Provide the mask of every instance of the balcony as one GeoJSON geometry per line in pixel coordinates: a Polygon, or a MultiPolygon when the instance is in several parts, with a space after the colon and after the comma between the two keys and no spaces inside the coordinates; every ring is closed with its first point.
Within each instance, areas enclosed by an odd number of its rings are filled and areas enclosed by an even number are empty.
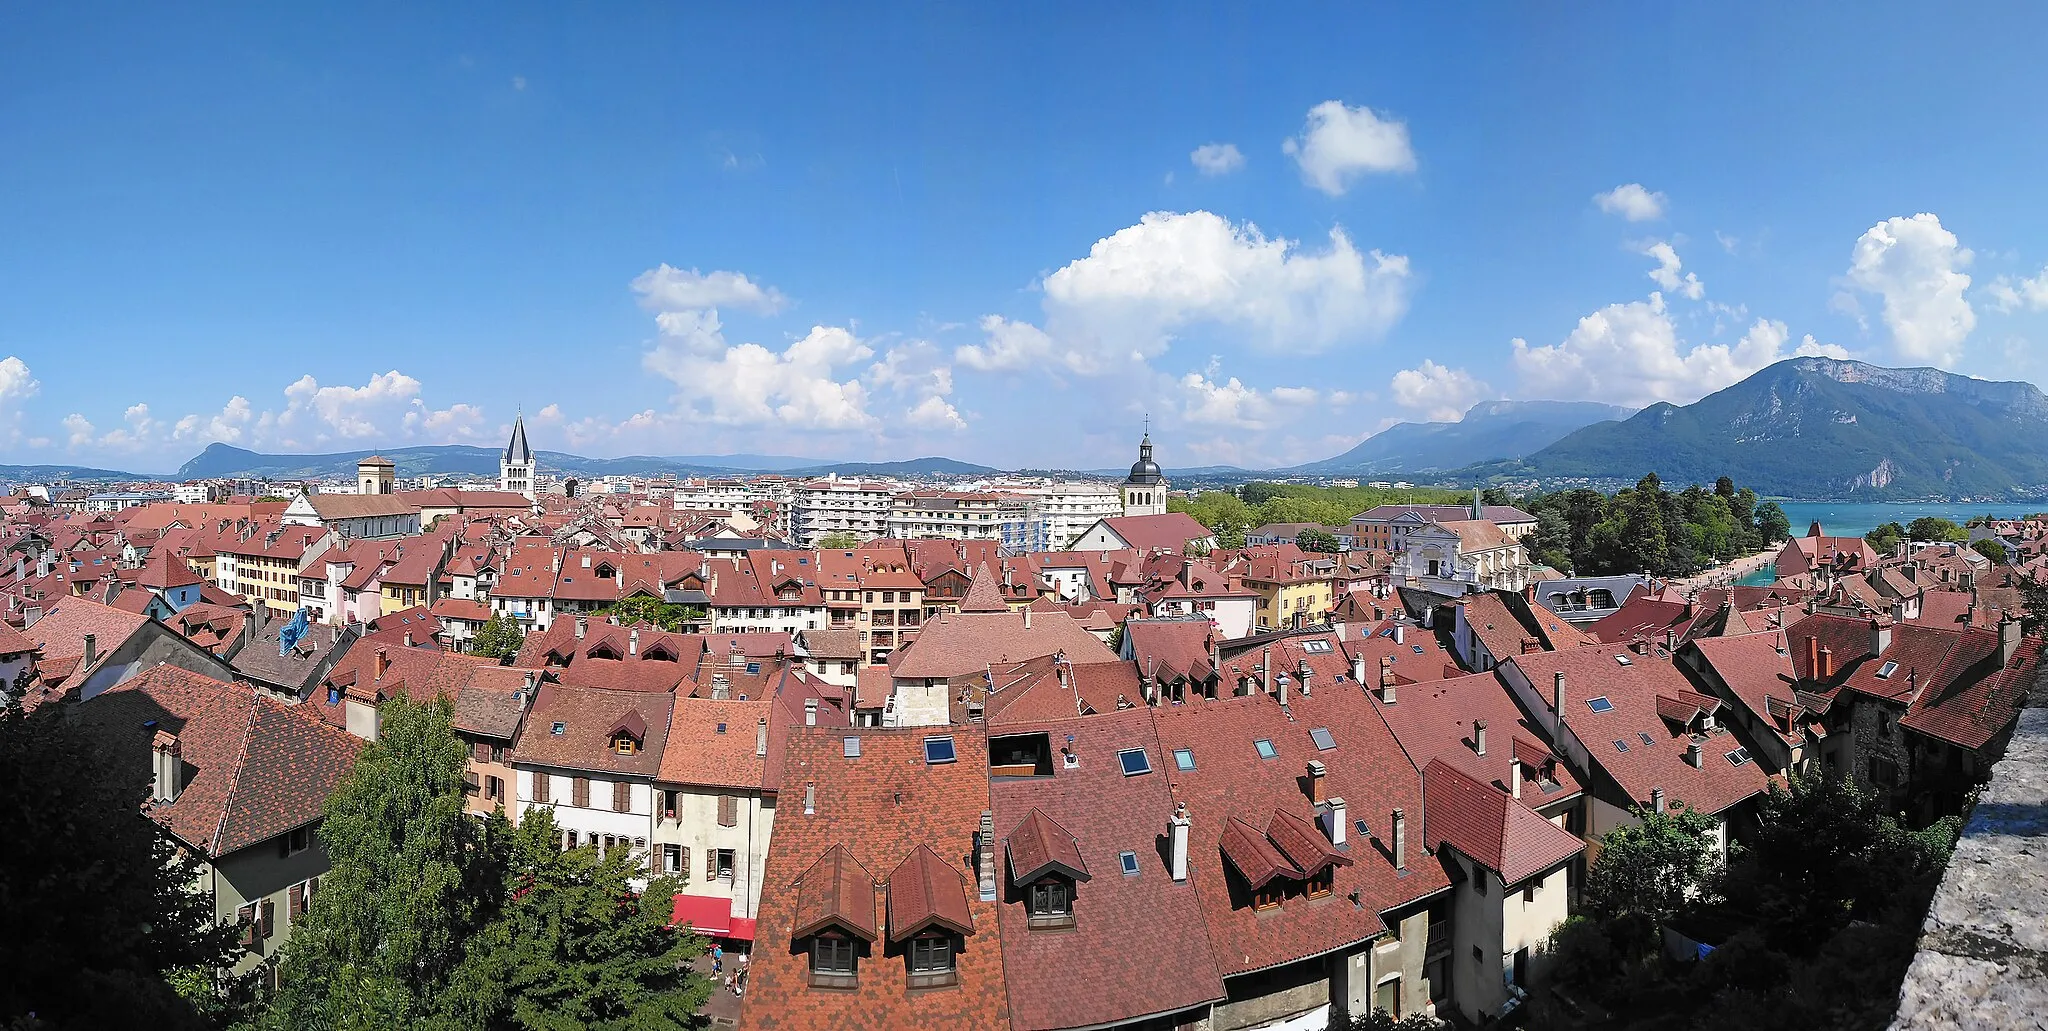
{"type": "Polygon", "coordinates": [[[1449,954],[1451,947],[1451,938],[1448,919],[1428,924],[1425,947],[1425,963],[1449,954]]]}

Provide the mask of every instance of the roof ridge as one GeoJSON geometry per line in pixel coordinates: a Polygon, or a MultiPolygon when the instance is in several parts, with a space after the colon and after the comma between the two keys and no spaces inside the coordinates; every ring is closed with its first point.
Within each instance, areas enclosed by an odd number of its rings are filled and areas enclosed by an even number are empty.
{"type": "Polygon", "coordinates": [[[261,709],[261,696],[252,689],[249,695],[249,713],[239,740],[235,758],[231,766],[227,787],[222,800],[220,815],[208,844],[209,856],[219,856],[219,845],[223,838],[229,815],[232,811],[237,788],[240,784],[242,771],[246,765],[250,739],[253,735],[257,716],[261,709]]]}

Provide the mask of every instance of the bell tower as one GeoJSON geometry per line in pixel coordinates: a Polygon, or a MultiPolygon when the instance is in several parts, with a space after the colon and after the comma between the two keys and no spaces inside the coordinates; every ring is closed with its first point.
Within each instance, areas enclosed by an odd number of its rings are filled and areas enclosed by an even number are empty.
{"type": "Polygon", "coordinates": [[[1149,437],[1149,415],[1146,421],[1146,429],[1140,443],[1138,461],[1131,466],[1129,474],[1120,488],[1124,516],[1158,515],[1167,513],[1166,501],[1170,485],[1153,457],[1153,446],[1149,437]]]}
{"type": "Polygon", "coordinates": [[[499,487],[501,491],[518,493],[530,500],[536,499],[535,466],[533,455],[528,445],[521,412],[517,414],[508,444],[501,457],[499,487]]]}

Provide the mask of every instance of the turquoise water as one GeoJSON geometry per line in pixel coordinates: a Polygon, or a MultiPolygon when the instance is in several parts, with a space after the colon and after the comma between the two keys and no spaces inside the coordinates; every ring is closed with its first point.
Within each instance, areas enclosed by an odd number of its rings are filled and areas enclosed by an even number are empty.
{"type": "MultiPolygon", "coordinates": [[[[2040,510],[2042,505],[2017,505],[2009,503],[1869,503],[1810,502],[1780,502],[1795,535],[1804,536],[1813,521],[1818,520],[1828,536],[1861,536],[1881,525],[1895,521],[1903,525],[1923,516],[1946,518],[1960,525],[1977,516],[2017,517],[2040,510]]],[[[1766,566],[1737,580],[1742,585],[1769,585],[1776,578],[1772,566],[1766,566]]]]}

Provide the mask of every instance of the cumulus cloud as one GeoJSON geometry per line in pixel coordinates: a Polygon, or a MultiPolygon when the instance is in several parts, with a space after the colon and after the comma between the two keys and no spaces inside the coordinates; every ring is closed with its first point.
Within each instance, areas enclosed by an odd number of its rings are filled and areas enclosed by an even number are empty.
{"type": "Polygon", "coordinates": [[[1984,289],[1992,297],[1991,308],[2004,314],[2019,310],[2048,311],[2048,268],[2044,268],[2038,276],[2017,278],[2000,275],[1984,289]]]}
{"type": "Polygon", "coordinates": [[[1972,279],[1960,269],[1968,266],[1973,256],[1932,213],[1886,219],[1865,232],[1855,244],[1846,280],[1852,288],[1881,297],[1883,322],[1889,330],[1900,358],[1948,366],[1960,359],[1963,343],[1975,326],[1976,316],[1964,294],[1972,279]]]}
{"type": "Polygon", "coordinates": [[[1218,362],[1212,360],[1205,371],[1187,373],[1176,382],[1181,401],[1180,416],[1188,425],[1233,427],[1260,431],[1303,414],[1316,402],[1319,392],[1310,387],[1279,387],[1263,390],[1248,386],[1235,376],[1225,378],[1221,376],[1218,362]]]}
{"type": "Polygon", "coordinates": [[[661,312],[672,312],[723,307],[745,309],[767,314],[778,312],[788,301],[776,288],[757,283],[742,273],[720,270],[702,274],[696,269],[678,269],[665,263],[643,273],[632,281],[632,289],[640,295],[643,306],[661,312]]]}
{"type": "Polygon", "coordinates": [[[1658,266],[1647,274],[1665,291],[1674,293],[1692,300],[1699,300],[1704,294],[1704,285],[1693,272],[1680,275],[1682,261],[1670,243],[1653,239],[1641,245],[1638,252],[1658,261],[1658,266]]]}
{"type": "Polygon", "coordinates": [[[11,444],[20,439],[21,402],[38,394],[40,385],[24,362],[15,355],[0,359],[0,439],[11,444]]]}
{"type": "Polygon", "coordinates": [[[922,429],[957,431],[966,429],[967,424],[953,405],[940,396],[930,396],[908,410],[904,416],[905,425],[922,429]]]}
{"type": "Polygon", "coordinates": [[[1414,171],[1416,163],[1406,124],[1362,106],[1352,108],[1337,100],[1328,100],[1311,108],[1301,133],[1284,141],[1281,150],[1295,160],[1306,183],[1330,196],[1339,196],[1346,192],[1356,179],[1366,174],[1414,171]]]}
{"type": "Polygon", "coordinates": [[[1245,157],[1235,145],[1230,143],[1209,143],[1196,148],[1190,155],[1191,162],[1199,173],[1206,176],[1216,176],[1225,175],[1242,168],[1245,163],[1245,157]]]}
{"type": "Polygon", "coordinates": [[[1094,244],[1087,255],[1050,274],[1044,281],[1045,328],[990,315],[982,320],[983,342],[956,350],[958,364],[988,372],[1050,365],[1083,376],[1126,369],[1165,352],[1176,337],[1196,327],[1212,327],[1267,350],[1304,353],[1379,336],[1406,312],[1412,281],[1406,257],[1359,250],[1341,228],[1332,229],[1327,249],[1311,252],[1291,239],[1267,237],[1251,223],[1234,224],[1213,213],[1198,211],[1185,214],[1156,212],[1094,244]]]}
{"type": "MultiPolygon", "coordinates": [[[[1680,336],[1660,293],[1652,293],[1647,300],[1610,305],[1581,319],[1570,335],[1558,344],[1534,348],[1521,338],[1512,341],[1513,361],[1522,382],[1521,396],[1602,401],[1640,407],[1661,400],[1683,405],[1732,384],[1785,357],[1789,333],[1785,323],[1759,318],[1736,343],[1688,345],[1680,336]]],[[[1841,348],[1816,343],[1809,335],[1793,353],[1846,357],[1841,348]]]]}
{"type": "Polygon", "coordinates": [[[1418,368],[1399,371],[1391,378],[1390,389],[1394,401],[1402,407],[1422,413],[1427,420],[1435,422],[1457,422],[1477,402],[1493,396],[1492,388],[1463,369],[1451,369],[1426,358],[1418,368]]]}
{"type": "Polygon", "coordinates": [[[1593,199],[1603,212],[1619,215],[1631,222],[1656,220],[1663,217],[1667,198],[1663,193],[1649,191],[1639,183],[1626,183],[1606,192],[1594,195],[1593,199]]]}
{"type": "Polygon", "coordinates": [[[873,349],[842,327],[814,326],[808,334],[778,353],[754,342],[728,346],[713,354],[691,347],[658,346],[642,357],[645,368],[675,384],[677,401],[691,417],[722,426],[769,426],[813,430],[874,429],[878,423],[867,411],[867,390],[856,375],[841,378],[840,369],[873,357],[873,349]]]}
{"type": "Polygon", "coordinates": [[[245,447],[300,451],[326,446],[417,442],[444,443],[494,438],[499,428],[485,426],[482,408],[462,402],[441,410],[431,407],[423,398],[419,380],[396,369],[373,375],[362,385],[323,385],[309,374],[284,387],[282,407],[260,409],[247,397],[235,394],[218,411],[193,413],[177,417],[160,416],[145,402],[126,407],[120,424],[100,432],[84,414],[72,413],[61,421],[69,449],[93,448],[130,455],[156,453],[219,442],[245,447]]]}
{"type": "Polygon", "coordinates": [[[952,369],[941,361],[937,348],[926,340],[909,340],[892,347],[865,372],[865,378],[872,388],[892,392],[910,403],[903,416],[906,424],[917,428],[955,430],[966,429],[967,421],[947,399],[954,389],[952,369]]]}

